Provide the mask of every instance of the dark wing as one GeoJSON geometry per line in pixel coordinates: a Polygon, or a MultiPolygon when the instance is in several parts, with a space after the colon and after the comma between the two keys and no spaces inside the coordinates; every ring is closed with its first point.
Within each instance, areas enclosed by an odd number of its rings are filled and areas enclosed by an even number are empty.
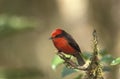
{"type": "Polygon", "coordinates": [[[74,39],[73,39],[71,35],[70,35],[66,32],[64,30],[64,35],[66,36],[66,40],[67,39],[69,44],[75,49],[79,52],[81,52],[81,51],[78,45],[74,39]]]}

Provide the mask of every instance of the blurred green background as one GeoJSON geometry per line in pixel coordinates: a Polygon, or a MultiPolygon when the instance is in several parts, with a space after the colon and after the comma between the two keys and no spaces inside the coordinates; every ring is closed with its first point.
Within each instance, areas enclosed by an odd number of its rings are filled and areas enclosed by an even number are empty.
{"type": "MultiPolygon", "coordinates": [[[[48,38],[50,37],[50,33],[56,28],[61,28],[65,30],[71,34],[76,40],[80,46],[81,50],[84,52],[91,52],[93,47],[92,44],[92,33],[93,29],[96,29],[98,33],[99,39],[99,45],[100,49],[105,49],[114,57],[119,57],[120,55],[119,51],[120,45],[120,21],[119,23],[120,17],[120,9],[119,11],[120,5],[120,1],[118,0],[0,0],[0,79],[61,79],[61,68],[58,68],[56,71],[52,70],[51,66],[51,62],[56,52],[54,51],[56,50],[52,43],[48,38]]],[[[116,67],[113,72],[109,73],[107,73],[107,78],[115,79],[119,78],[120,73],[116,67]]],[[[70,76],[75,76],[74,74],[72,75],[64,78],[67,79],[72,77],[70,76]]]]}

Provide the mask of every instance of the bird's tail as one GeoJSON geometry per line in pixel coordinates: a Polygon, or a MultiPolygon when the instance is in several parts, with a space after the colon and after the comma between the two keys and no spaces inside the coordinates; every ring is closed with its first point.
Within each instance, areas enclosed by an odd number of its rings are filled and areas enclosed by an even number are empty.
{"type": "Polygon", "coordinates": [[[85,62],[81,55],[79,54],[81,53],[78,53],[73,55],[75,56],[77,60],[79,65],[82,66],[86,63],[85,62]]]}

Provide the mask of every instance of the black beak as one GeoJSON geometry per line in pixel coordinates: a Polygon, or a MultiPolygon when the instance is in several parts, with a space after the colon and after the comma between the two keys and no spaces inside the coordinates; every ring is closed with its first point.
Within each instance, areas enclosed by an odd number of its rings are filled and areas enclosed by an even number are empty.
{"type": "Polygon", "coordinates": [[[52,40],[54,38],[50,37],[49,40],[52,40]]]}

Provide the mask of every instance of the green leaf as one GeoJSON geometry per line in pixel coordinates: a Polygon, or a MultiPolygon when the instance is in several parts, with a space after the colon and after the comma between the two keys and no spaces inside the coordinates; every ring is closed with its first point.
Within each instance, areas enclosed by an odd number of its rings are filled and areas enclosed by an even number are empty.
{"type": "Polygon", "coordinates": [[[55,70],[60,64],[64,62],[58,55],[55,55],[52,61],[51,65],[53,70],[55,70]]]}
{"type": "Polygon", "coordinates": [[[116,65],[120,64],[120,57],[119,57],[115,59],[114,59],[111,64],[112,65],[116,65]]]}
{"type": "Polygon", "coordinates": [[[89,52],[83,52],[82,54],[83,56],[86,60],[91,58],[92,54],[89,52]]]}
{"type": "Polygon", "coordinates": [[[112,62],[114,58],[110,55],[106,55],[102,57],[101,61],[107,63],[111,63],[112,62]]]}
{"type": "Polygon", "coordinates": [[[104,66],[103,68],[103,72],[104,71],[108,72],[111,71],[111,67],[107,66],[104,66]]]}
{"type": "Polygon", "coordinates": [[[83,74],[81,74],[76,77],[73,79],[82,79],[83,74]]]}
{"type": "Polygon", "coordinates": [[[61,72],[63,78],[64,77],[69,75],[75,72],[76,72],[76,70],[65,67],[64,66],[62,73],[61,72]]]}
{"type": "Polygon", "coordinates": [[[108,52],[104,49],[103,49],[99,51],[99,54],[102,56],[104,56],[108,54],[108,52]]]}

